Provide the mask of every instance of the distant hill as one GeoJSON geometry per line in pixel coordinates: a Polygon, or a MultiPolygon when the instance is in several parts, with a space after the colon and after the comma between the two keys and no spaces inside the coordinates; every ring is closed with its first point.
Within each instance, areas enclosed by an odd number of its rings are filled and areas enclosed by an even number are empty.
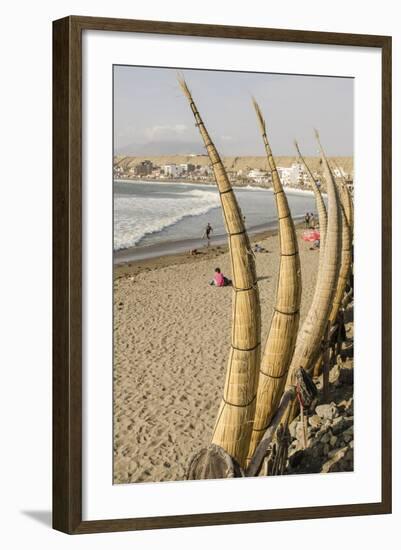
{"type": "Polygon", "coordinates": [[[203,150],[199,142],[190,142],[180,143],[176,141],[157,141],[150,143],[145,143],[142,147],[136,146],[135,155],[133,155],[132,146],[128,145],[119,149],[118,156],[134,156],[140,158],[144,155],[149,155],[144,158],[154,157],[158,152],[163,151],[165,156],[176,155],[184,156],[191,152],[201,155],[203,150]]]}
{"type": "MultiPolygon", "coordinates": [[[[114,164],[120,164],[124,169],[128,169],[145,160],[150,160],[154,164],[160,166],[166,164],[176,164],[191,163],[197,165],[206,165],[211,164],[207,155],[173,155],[151,156],[128,156],[118,155],[114,157],[114,164]]],[[[263,170],[267,170],[267,159],[263,156],[246,156],[244,157],[223,157],[222,160],[227,170],[231,171],[246,170],[254,168],[263,170]]],[[[330,157],[329,159],[339,166],[343,168],[346,173],[353,174],[353,157],[330,157]]],[[[275,156],[276,165],[282,167],[288,167],[298,159],[294,156],[275,156]]],[[[304,157],[312,171],[319,171],[320,161],[319,157],[304,157]]]]}

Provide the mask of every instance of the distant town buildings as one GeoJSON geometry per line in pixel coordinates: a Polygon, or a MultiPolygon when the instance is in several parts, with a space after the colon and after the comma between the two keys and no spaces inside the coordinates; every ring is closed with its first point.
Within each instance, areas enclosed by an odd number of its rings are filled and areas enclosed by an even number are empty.
{"type": "Polygon", "coordinates": [[[161,172],[165,175],[163,176],[174,178],[179,177],[181,174],[179,167],[175,164],[167,164],[161,167],[161,172]]]}
{"type": "Polygon", "coordinates": [[[196,168],[194,164],[188,163],[183,163],[181,164],[166,164],[161,166],[160,169],[161,173],[165,176],[174,178],[179,177],[190,174],[195,171],[196,168]]]}
{"type": "MultiPolygon", "coordinates": [[[[164,181],[179,180],[196,183],[209,183],[213,181],[213,171],[210,164],[196,164],[196,155],[190,155],[194,162],[182,163],[169,163],[157,165],[148,159],[136,162],[127,158],[116,161],[113,168],[114,179],[143,179],[164,181]]],[[[233,185],[238,186],[256,185],[267,188],[272,186],[272,180],[271,171],[250,166],[236,170],[232,168],[226,171],[233,185]]],[[[303,164],[296,160],[288,166],[277,166],[277,171],[284,187],[303,189],[310,189],[309,177],[303,164]]],[[[347,173],[342,166],[336,165],[333,169],[333,175],[337,178],[343,178],[351,192],[353,192],[353,174],[347,173]]],[[[322,181],[321,166],[318,171],[314,170],[313,175],[318,185],[325,191],[324,178],[322,181]]]]}
{"type": "Polygon", "coordinates": [[[133,173],[138,176],[146,176],[151,174],[153,169],[153,163],[149,160],[145,160],[136,165],[133,169],[133,173]]]}
{"type": "MultiPolygon", "coordinates": [[[[270,183],[271,179],[271,177],[269,173],[265,171],[263,171],[259,169],[252,169],[247,174],[248,178],[249,178],[257,183],[262,184],[266,184],[270,183]]],[[[240,175],[242,176],[242,170],[240,175]]]]}
{"type": "Polygon", "coordinates": [[[297,162],[293,162],[290,167],[277,167],[278,173],[283,186],[287,187],[298,187],[302,188],[308,185],[308,176],[304,167],[301,163],[297,162]]]}

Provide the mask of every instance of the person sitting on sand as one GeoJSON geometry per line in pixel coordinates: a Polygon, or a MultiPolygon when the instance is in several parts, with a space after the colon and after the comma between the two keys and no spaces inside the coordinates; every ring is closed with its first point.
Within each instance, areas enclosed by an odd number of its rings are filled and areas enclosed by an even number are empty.
{"type": "Polygon", "coordinates": [[[221,271],[219,267],[215,268],[215,274],[213,280],[209,283],[210,285],[219,287],[228,286],[232,284],[232,281],[225,277],[221,271]]]}
{"type": "Polygon", "coordinates": [[[266,252],[266,249],[263,247],[258,243],[256,243],[254,247],[254,252],[260,253],[261,252],[266,252]]]}

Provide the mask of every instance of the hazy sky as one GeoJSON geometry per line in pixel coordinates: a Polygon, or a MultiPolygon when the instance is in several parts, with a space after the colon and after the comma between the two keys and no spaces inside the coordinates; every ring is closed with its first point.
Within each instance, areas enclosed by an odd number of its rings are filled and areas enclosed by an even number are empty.
{"type": "MultiPolygon", "coordinates": [[[[331,156],[353,156],[353,80],[344,78],[196,70],[186,70],[182,71],[207,128],[219,151],[224,156],[264,155],[264,150],[251,101],[252,94],[257,99],[264,113],[270,142],[275,155],[294,155],[293,139],[298,139],[302,152],[306,155],[316,155],[317,150],[314,138],[313,127],[318,129],[327,154],[331,156]]],[[[114,71],[114,148],[116,154],[148,155],[204,153],[204,148],[187,101],[179,88],[176,69],[115,66],[114,71]]]]}

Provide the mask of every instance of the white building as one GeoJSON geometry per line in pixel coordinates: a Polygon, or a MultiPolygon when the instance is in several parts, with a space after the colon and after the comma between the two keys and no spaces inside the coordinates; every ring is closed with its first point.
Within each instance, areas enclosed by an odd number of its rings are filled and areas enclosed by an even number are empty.
{"type": "Polygon", "coordinates": [[[291,186],[292,182],[292,171],[290,168],[286,167],[277,167],[277,171],[281,182],[283,186],[291,186]]]}
{"type": "Polygon", "coordinates": [[[251,169],[248,173],[248,178],[252,179],[256,182],[258,183],[262,183],[267,182],[268,178],[268,174],[266,172],[259,169],[251,169]]]}
{"type": "Polygon", "coordinates": [[[180,174],[180,167],[175,164],[167,164],[162,167],[165,175],[171,177],[178,177],[180,174]]]}
{"type": "Polygon", "coordinates": [[[248,174],[248,177],[252,179],[263,177],[267,174],[259,169],[251,169],[248,174]]]}
{"type": "Polygon", "coordinates": [[[302,163],[294,163],[289,167],[277,167],[278,173],[283,186],[295,186],[299,187],[303,186],[307,183],[308,179],[307,174],[304,169],[302,163]]]}
{"type": "Polygon", "coordinates": [[[211,167],[207,165],[202,165],[201,167],[200,165],[199,171],[200,175],[205,176],[211,176],[213,172],[211,167]]]}
{"type": "Polygon", "coordinates": [[[189,165],[187,163],[183,163],[179,165],[178,164],[178,168],[180,172],[180,174],[188,173],[189,171],[189,165]]]}

